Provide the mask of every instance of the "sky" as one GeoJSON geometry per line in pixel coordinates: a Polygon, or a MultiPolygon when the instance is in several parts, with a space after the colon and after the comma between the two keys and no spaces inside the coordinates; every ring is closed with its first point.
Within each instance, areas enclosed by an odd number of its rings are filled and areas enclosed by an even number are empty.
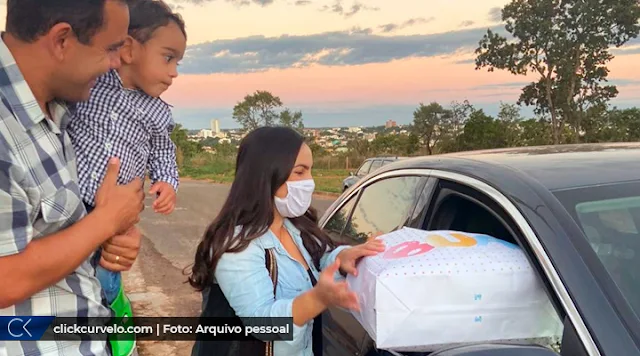
{"type": "MultiPolygon", "coordinates": [[[[232,117],[233,106],[247,95],[259,90],[266,90],[279,97],[287,108],[302,111],[306,127],[382,125],[388,119],[403,124],[412,122],[412,113],[420,103],[428,104],[434,100],[446,106],[453,101],[468,100],[476,107],[494,116],[501,102],[515,103],[523,86],[535,77],[516,76],[500,71],[475,70],[473,51],[488,28],[504,32],[500,19],[500,10],[508,1],[501,0],[167,0],[170,5],[185,19],[188,38],[187,52],[179,67],[179,76],[163,97],[173,108],[175,120],[190,129],[208,128],[212,119],[218,119],[222,129],[239,127],[232,117]]],[[[623,48],[615,50],[616,57],[609,65],[611,81],[618,85],[619,95],[612,104],[621,107],[636,106],[640,92],[640,73],[637,69],[640,57],[640,40],[633,40],[623,48]]],[[[523,115],[532,115],[531,108],[522,108],[523,115]]]]}

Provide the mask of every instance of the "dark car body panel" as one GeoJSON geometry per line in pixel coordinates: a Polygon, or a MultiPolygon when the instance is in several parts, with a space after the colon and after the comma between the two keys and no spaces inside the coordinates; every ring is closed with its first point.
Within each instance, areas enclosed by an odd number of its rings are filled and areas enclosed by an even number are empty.
{"type": "MultiPolygon", "coordinates": [[[[471,152],[456,154],[413,158],[395,162],[387,165],[356,183],[351,189],[356,189],[370,179],[386,172],[410,169],[438,170],[457,173],[480,180],[500,191],[517,207],[539,239],[557,271],[602,354],[607,356],[630,355],[640,355],[640,336],[637,323],[632,325],[626,324],[622,315],[633,312],[625,302],[615,304],[611,301],[623,301],[623,297],[617,289],[595,276],[606,274],[579,227],[552,192],[571,187],[585,186],[640,179],[640,144],[623,144],[573,145],[471,152]]],[[[328,209],[330,213],[344,198],[344,194],[328,209]]],[[[519,241],[526,250],[526,241],[519,241]]],[[[320,224],[327,218],[326,213],[320,224]]]]}

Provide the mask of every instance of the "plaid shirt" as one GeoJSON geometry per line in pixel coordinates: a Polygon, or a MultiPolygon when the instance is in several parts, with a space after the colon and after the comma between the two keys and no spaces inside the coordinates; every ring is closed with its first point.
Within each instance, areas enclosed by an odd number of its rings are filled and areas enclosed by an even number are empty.
{"type": "Polygon", "coordinates": [[[176,192],[178,188],[178,171],[176,161],[176,148],[170,137],[171,132],[175,126],[169,106],[161,99],[152,97],[139,90],[131,90],[124,88],[121,80],[116,70],[112,70],[99,78],[92,91],[89,101],[77,103],[68,130],[77,155],[80,191],[84,200],[88,205],[93,206],[96,192],[104,176],[109,158],[115,156],[120,158],[121,165],[118,183],[127,184],[137,177],[144,179],[148,168],[152,183],[163,181],[171,184],[176,192]]]}
{"type": "MultiPolygon", "coordinates": [[[[83,218],[86,213],[79,194],[74,151],[66,131],[69,118],[66,106],[60,103],[49,103],[52,120],[46,119],[7,46],[0,39],[0,144],[0,257],[14,255],[23,251],[29,243],[62,230],[83,218]]],[[[95,276],[95,270],[89,257],[73,272],[55,284],[46,288],[16,305],[0,310],[2,316],[50,315],[74,317],[107,317],[111,315],[110,311],[103,303],[101,288],[95,276]]],[[[74,342],[70,341],[5,341],[0,344],[0,356],[33,355],[100,355],[107,354],[105,342],[95,341],[74,342]]],[[[12,286],[0,285],[3,290],[12,286]]]]}

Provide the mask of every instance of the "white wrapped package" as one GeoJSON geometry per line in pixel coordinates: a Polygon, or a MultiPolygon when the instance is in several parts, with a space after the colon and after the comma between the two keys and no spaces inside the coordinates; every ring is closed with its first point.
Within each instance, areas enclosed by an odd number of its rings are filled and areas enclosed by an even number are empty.
{"type": "Polygon", "coordinates": [[[386,251],[375,256],[363,258],[358,265],[358,277],[350,275],[346,279],[350,287],[359,296],[361,311],[352,313],[376,343],[377,348],[395,351],[434,351],[445,346],[477,342],[525,340],[551,344],[562,335],[562,325],[534,271],[519,247],[486,235],[449,231],[426,231],[407,228],[378,237],[386,243],[386,251]]]}

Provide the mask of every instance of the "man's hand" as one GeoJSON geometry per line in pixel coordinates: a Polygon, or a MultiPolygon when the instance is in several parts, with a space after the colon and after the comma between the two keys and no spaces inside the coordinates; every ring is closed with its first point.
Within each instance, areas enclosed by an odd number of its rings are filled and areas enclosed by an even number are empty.
{"type": "Polygon", "coordinates": [[[95,208],[94,212],[98,212],[105,217],[105,224],[114,230],[110,235],[115,235],[122,234],[139,221],[139,214],[144,208],[144,201],[143,182],[139,178],[135,178],[132,182],[126,185],[118,185],[117,182],[120,165],[118,158],[111,158],[107,166],[106,174],[103,181],[96,194],[95,201],[95,208]]]}
{"type": "Polygon", "coordinates": [[[142,235],[135,225],[122,235],[116,235],[103,244],[100,262],[99,262],[101,266],[108,270],[116,272],[120,272],[129,270],[135,261],[138,255],[141,243],[141,239],[142,235]]]}
{"type": "Polygon", "coordinates": [[[174,210],[176,202],[176,193],[174,190],[173,186],[166,182],[156,182],[151,188],[149,192],[151,194],[159,194],[153,204],[153,210],[157,213],[168,215],[174,210]]]}

